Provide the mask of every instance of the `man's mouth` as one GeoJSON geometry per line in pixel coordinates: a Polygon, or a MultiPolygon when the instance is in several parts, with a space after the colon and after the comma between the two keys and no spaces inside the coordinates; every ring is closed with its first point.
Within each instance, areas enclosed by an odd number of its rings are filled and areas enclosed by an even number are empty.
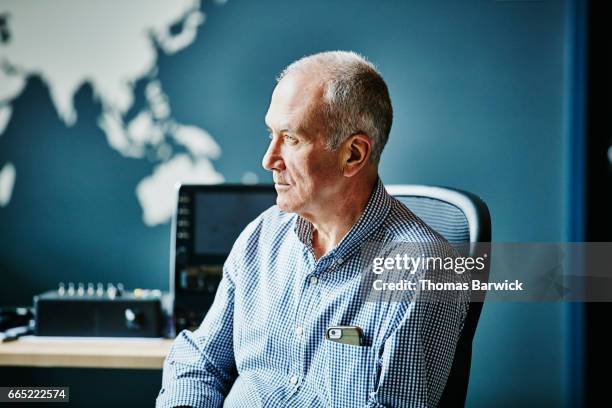
{"type": "Polygon", "coordinates": [[[273,183],[275,183],[274,185],[277,190],[284,190],[289,188],[290,186],[289,184],[276,181],[273,183]]]}
{"type": "Polygon", "coordinates": [[[286,189],[291,185],[278,173],[274,173],[273,176],[273,181],[276,188],[286,189]]]}
{"type": "Polygon", "coordinates": [[[274,184],[277,185],[289,185],[289,183],[287,183],[283,180],[277,179],[273,179],[274,184]]]}

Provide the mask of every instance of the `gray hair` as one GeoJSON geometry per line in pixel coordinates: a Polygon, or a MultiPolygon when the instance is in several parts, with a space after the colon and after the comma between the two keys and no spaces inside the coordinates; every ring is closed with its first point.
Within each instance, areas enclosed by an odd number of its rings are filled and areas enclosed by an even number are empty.
{"type": "Polygon", "coordinates": [[[371,163],[378,164],[383,149],[388,139],[392,123],[393,112],[387,86],[375,66],[364,57],[354,52],[342,51],[328,51],[304,57],[294,62],[284,69],[277,79],[278,82],[291,73],[315,73],[323,87],[323,100],[316,113],[320,113],[329,131],[327,144],[329,149],[335,149],[345,140],[352,135],[360,133],[368,135],[372,142],[371,163]]]}

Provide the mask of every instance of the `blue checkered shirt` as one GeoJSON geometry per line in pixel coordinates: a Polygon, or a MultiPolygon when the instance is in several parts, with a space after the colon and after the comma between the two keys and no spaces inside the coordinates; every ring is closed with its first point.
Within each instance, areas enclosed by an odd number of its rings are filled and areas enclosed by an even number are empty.
{"type": "Polygon", "coordinates": [[[427,242],[432,252],[448,252],[448,243],[398,201],[389,195],[379,180],[361,217],[335,248],[317,260],[311,245],[313,225],[295,214],[286,213],[273,206],[248,225],[235,243],[223,269],[223,275],[214,302],[199,328],[193,332],[185,330],[178,335],[164,364],[162,387],[157,398],[157,407],[191,406],[196,407],[379,407],[413,407],[435,406],[439,401],[451,368],[456,345],[467,313],[467,302],[421,302],[412,300],[401,302],[365,302],[360,294],[361,276],[365,266],[359,248],[366,242],[427,242]],[[364,346],[337,343],[324,338],[326,328],[338,325],[360,326],[364,335],[364,346]]]}

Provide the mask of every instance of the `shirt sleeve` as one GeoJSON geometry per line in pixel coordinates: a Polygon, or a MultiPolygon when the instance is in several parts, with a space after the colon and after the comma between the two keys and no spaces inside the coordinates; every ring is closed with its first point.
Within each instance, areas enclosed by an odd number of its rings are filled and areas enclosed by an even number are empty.
{"type": "Polygon", "coordinates": [[[405,312],[397,327],[384,342],[382,349],[379,374],[375,391],[369,395],[367,407],[433,407],[437,406],[446,384],[452,365],[455,351],[467,312],[468,303],[463,296],[447,299],[431,298],[428,292],[422,292],[417,295],[415,300],[404,302],[405,312]]]}
{"type": "Polygon", "coordinates": [[[231,254],[223,269],[223,276],[216,293],[215,299],[200,327],[194,332],[184,330],[176,338],[164,363],[162,386],[156,401],[156,407],[161,408],[181,406],[200,407],[221,407],[237,375],[233,349],[233,310],[235,286],[232,276],[231,254]]]}

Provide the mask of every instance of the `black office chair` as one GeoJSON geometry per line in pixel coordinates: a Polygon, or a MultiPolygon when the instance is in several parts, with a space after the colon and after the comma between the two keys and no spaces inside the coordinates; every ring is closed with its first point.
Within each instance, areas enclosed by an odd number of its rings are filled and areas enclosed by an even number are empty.
{"type": "MultiPolygon", "coordinates": [[[[477,196],[471,193],[451,188],[419,185],[389,185],[386,190],[401,202],[420,218],[452,244],[461,245],[470,256],[478,256],[486,252],[490,260],[490,245],[477,245],[468,243],[491,243],[491,222],[490,215],[487,205],[477,196]]],[[[482,309],[484,298],[484,293],[472,293],[467,317],[458,342],[450,374],[439,404],[440,407],[450,407],[465,406],[471,363],[473,337],[482,309]]],[[[478,279],[488,281],[489,263],[478,279]]]]}

